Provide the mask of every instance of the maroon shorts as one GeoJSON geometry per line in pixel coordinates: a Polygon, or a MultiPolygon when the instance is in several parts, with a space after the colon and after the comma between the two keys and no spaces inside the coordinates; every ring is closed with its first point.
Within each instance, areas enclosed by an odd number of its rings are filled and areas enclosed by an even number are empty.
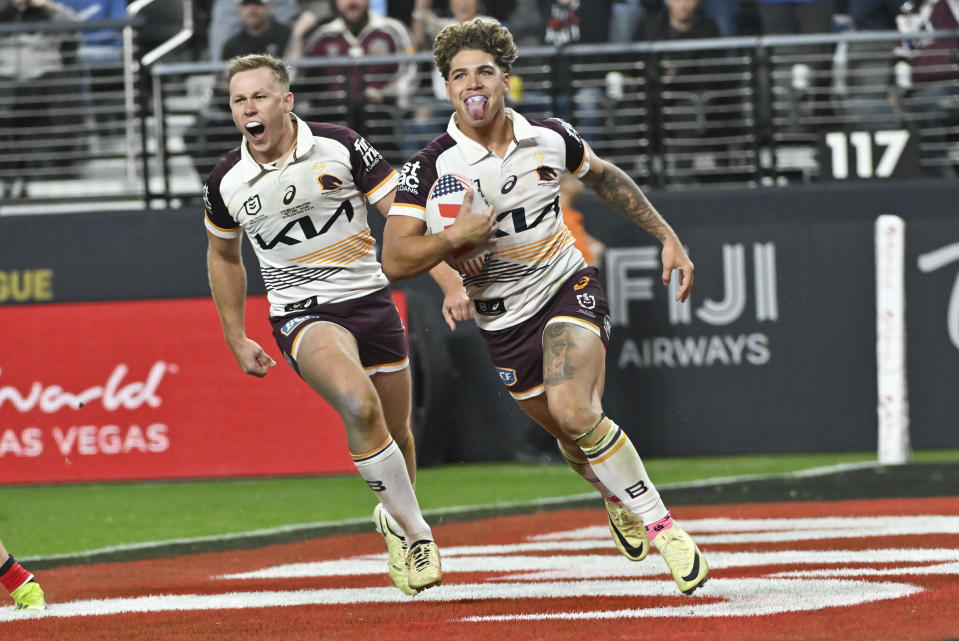
{"type": "Polygon", "coordinates": [[[279,316],[270,317],[274,337],[287,362],[299,373],[296,357],[300,338],[308,327],[318,322],[329,322],[342,327],[351,333],[357,342],[361,364],[369,374],[400,370],[408,366],[407,338],[388,286],[369,295],[345,301],[310,306],[279,316]]]}
{"type": "Polygon", "coordinates": [[[543,392],[543,355],[542,338],[545,327],[552,321],[568,322],[582,326],[595,332],[603,342],[604,347],[608,346],[610,330],[609,307],[595,268],[587,267],[576,272],[562,284],[552,299],[532,317],[515,326],[496,331],[480,331],[486,342],[490,356],[502,381],[509,389],[510,394],[517,400],[533,397],[543,392]]]}

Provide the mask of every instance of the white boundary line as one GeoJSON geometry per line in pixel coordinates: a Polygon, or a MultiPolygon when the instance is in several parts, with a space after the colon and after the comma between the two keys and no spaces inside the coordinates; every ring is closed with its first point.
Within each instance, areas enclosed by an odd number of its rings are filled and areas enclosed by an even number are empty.
{"type": "MultiPolygon", "coordinates": [[[[208,543],[236,541],[258,538],[267,538],[285,534],[293,534],[315,530],[318,536],[322,536],[321,532],[338,529],[357,528],[370,522],[367,518],[295,524],[235,533],[118,545],[71,553],[20,558],[23,563],[70,561],[91,557],[101,557],[128,552],[158,550],[174,546],[185,546],[208,543]]],[[[854,470],[881,466],[875,460],[853,463],[846,463],[807,469],[783,474],[758,474],[723,477],[660,485],[656,487],[661,490],[679,489],[725,485],[746,481],[817,477],[854,470]]],[[[502,502],[486,505],[462,506],[424,510],[424,517],[436,517],[473,512],[505,510],[527,507],[532,509],[579,501],[598,499],[595,492],[525,501],[502,502]]]]}

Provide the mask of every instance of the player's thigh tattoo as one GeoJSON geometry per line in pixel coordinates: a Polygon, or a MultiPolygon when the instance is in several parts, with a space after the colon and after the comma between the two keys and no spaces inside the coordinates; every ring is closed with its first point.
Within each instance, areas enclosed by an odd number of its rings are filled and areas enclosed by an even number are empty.
{"type": "Polygon", "coordinates": [[[571,362],[570,352],[576,348],[575,337],[566,323],[554,323],[546,327],[544,331],[543,348],[544,374],[544,384],[549,385],[556,385],[572,378],[575,372],[575,368],[571,362]]]}

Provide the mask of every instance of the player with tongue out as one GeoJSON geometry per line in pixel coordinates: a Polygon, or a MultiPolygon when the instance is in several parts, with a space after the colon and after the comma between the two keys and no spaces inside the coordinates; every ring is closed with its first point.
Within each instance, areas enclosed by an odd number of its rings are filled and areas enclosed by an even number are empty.
{"type": "Polygon", "coordinates": [[[492,20],[477,19],[447,26],[437,36],[432,50],[438,71],[446,81],[446,93],[455,110],[445,132],[413,156],[404,166],[385,230],[381,264],[390,281],[415,277],[466,248],[490,247],[480,273],[461,274],[476,321],[501,380],[524,411],[556,438],[565,460],[603,495],[615,544],[629,560],[642,561],[652,542],[665,560],[680,591],[688,595],[705,583],[708,572],[706,560],[690,537],[671,518],[628,435],[605,414],[602,405],[606,347],[610,337],[609,307],[595,268],[588,267],[563,221],[558,186],[564,173],[574,174],[610,206],[656,238],[662,245],[662,281],[669,286],[673,270],[680,272],[674,291],[676,300],[685,303],[693,283],[693,265],[676,234],[626,172],[598,157],[570,124],[559,119],[529,120],[506,106],[511,66],[518,54],[509,30],[492,20]],[[438,233],[426,235],[426,203],[432,187],[445,173],[466,176],[490,207],[474,214],[469,191],[453,224],[438,233]]]}

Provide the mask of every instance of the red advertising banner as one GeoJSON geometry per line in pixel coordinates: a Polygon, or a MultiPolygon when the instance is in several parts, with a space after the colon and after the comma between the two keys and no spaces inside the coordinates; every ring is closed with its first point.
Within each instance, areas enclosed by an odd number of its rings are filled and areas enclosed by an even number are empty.
{"type": "MultiPolygon", "coordinates": [[[[340,418],[282,359],[270,332],[266,297],[250,297],[246,310],[248,332],[278,363],[263,380],[242,374],[223,339],[217,314],[210,298],[143,301],[0,306],[0,483],[22,483],[276,475],[355,472],[340,418]]],[[[405,301],[399,292],[393,296],[405,320],[405,301]]]]}

